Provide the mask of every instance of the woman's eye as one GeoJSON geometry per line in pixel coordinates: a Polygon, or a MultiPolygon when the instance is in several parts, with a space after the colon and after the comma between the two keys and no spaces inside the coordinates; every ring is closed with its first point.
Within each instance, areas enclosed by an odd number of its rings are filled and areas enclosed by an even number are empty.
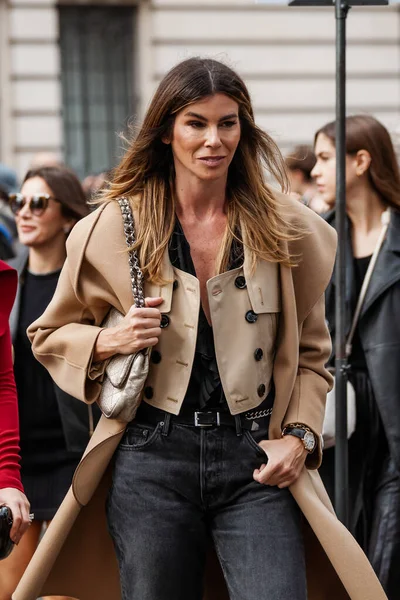
{"type": "Polygon", "coordinates": [[[226,121],[222,123],[222,126],[226,128],[231,128],[237,124],[237,122],[235,121],[226,121]]]}
{"type": "Polygon", "coordinates": [[[201,128],[205,126],[205,124],[199,121],[192,121],[187,124],[190,126],[196,128],[201,128]]]}

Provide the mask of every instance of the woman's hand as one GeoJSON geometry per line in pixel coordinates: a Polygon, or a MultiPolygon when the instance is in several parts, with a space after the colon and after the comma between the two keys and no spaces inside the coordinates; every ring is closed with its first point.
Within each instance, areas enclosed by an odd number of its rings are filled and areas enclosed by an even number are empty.
{"type": "Polygon", "coordinates": [[[254,480],[262,484],[284,488],[289,486],[297,480],[302,470],[308,453],[305,449],[302,440],[291,435],[287,435],[277,440],[264,440],[259,443],[260,447],[264,450],[268,458],[268,462],[261,465],[260,469],[255,469],[253,475],[254,480]]]}
{"type": "Polygon", "coordinates": [[[146,298],[145,303],[145,308],[137,308],[132,306],[124,318],[118,326],[102,330],[97,339],[94,351],[93,362],[103,361],[112,356],[118,354],[128,355],[133,354],[148,347],[155,346],[161,333],[160,320],[161,322],[161,312],[157,307],[164,301],[160,296],[155,298],[146,298]]]}
{"type": "Polygon", "coordinates": [[[24,493],[14,488],[4,488],[0,490],[0,506],[5,506],[9,507],[12,513],[13,523],[10,533],[10,538],[14,543],[18,544],[21,538],[30,525],[29,512],[30,506],[29,502],[24,493]]]}

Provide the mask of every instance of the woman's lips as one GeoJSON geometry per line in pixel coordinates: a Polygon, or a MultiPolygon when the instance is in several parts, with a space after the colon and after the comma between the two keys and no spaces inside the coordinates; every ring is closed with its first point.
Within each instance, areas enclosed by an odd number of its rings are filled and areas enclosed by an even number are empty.
{"type": "Polygon", "coordinates": [[[27,233],[31,232],[35,230],[35,227],[31,226],[30,226],[24,225],[26,226],[20,226],[19,228],[22,232],[27,233]]]}
{"type": "Polygon", "coordinates": [[[198,160],[200,160],[205,164],[208,166],[213,167],[217,166],[224,160],[225,156],[217,156],[213,157],[209,156],[211,157],[202,157],[198,160]]]}

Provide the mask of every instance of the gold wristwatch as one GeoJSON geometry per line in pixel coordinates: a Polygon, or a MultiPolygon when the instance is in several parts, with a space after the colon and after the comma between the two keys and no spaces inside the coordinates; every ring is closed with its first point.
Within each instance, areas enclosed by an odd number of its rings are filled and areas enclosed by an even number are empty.
{"type": "Polygon", "coordinates": [[[291,435],[299,438],[303,443],[305,450],[311,454],[315,449],[317,444],[316,441],[316,437],[309,427],[301,423],[290,423],[284,427],[282,432],[282,436],[291,435]]]}

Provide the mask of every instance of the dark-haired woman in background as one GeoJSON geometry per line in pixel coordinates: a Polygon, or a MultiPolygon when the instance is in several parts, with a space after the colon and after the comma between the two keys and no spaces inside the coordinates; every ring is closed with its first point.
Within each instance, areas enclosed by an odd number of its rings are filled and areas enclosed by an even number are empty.
{"type": "MultiPolygon", "coordinates": [[[[390,600],[399,600],[400,596],[400,319],[400,179],[397,161],[389,134],[383,125],[371,116],[349,116],[346,121],[346,189],[347,237],[346,313],[348,334],[363,280],[382,228],[382,214],[389,208],[390,224],[369,285],[354,339],[350,359],[350,379],[356,390],[357,418],[356,430],[349,442],[351,528],[365,550],[381,581],[390,600]]],[[[315,137],[315,150],[317,161],[312,173],[324,201],[334,209],[336,192],[335,173],[336,169],[335,122],[320,128],[315,137]]],[[[325,451],[321,472],[325,483],[332,495],[334,482],[334,449],[325,451]]],[[[327,290],[326,309],[331,335],[335,335],[334,316],[334,280],[327,290]]],[[[333,210],[326,220],[333,224],[335,215],[333,210]]]]}
{"type": "Polygon", "coordinates": [[[9,196],[10,206],[16,218],[19,240],[27,251],[11,261],[19,274],[19,287],[10,322],[15,354],[14,370],[19,402],[21,447],[21,474],[24,487],[31,503],[31,509],[35,517],[29,530],[11,556],[0,564],[0,600],[9,599],[36,548],[43,525],[52,519],[62,500],[71,482],[73,473],[89,438],[89,432],[93,427],[91,412],[79,402],[58,389],[47,372],[33,356],[26,332],[27,327],[45,311],[53,296],[66,255],[66,238],[78,220],[89,213],[82,188],[76,176],[65,167],[45,167],[28,171],[20,192],[9,196]]]}

